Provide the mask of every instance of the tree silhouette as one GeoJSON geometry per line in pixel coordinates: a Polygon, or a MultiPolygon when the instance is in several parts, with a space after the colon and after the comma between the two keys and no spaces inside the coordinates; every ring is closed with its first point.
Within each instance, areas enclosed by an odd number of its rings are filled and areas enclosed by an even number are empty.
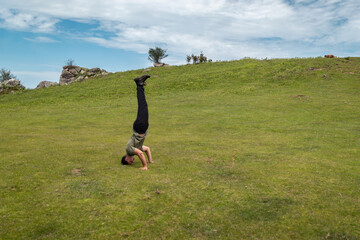
{"type": "Polygon", "coordinates": [[[154,50],[154,48],[150,48],[148,53],[149,53],[148,59],[153,62],[156,63],[160,63],[160,59],[161,60],[167,57],[168,55],[166,53],[167,50],[164,50],[158,47],[157,46],[154,50]]]}
{"type": "Polygon", "coordinates": [[[0,71],[0,82],[4,82],[4,81],[12,79],[12,78],[16,78],[13,74],[12,75],[10,70],[2,69],[0,71]]]}

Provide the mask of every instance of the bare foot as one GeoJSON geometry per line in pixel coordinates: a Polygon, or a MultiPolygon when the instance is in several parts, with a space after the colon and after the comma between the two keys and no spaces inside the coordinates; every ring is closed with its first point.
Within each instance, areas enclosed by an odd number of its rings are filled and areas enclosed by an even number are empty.
{"type": "Polygon", "coordinates": [[[153,161],[147,161],[151,164],[155,162],[153,161]]]}
{"type": "Polygon", "coordinates": [[[148,168],[146,167],[143,167],[139,169],[143,170],[148,170],[148,168]]]}

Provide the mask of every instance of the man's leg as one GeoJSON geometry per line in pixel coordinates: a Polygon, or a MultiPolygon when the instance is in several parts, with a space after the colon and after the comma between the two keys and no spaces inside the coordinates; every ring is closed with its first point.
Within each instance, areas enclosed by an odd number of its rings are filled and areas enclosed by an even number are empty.
{"type": "MultiPolygon", "coordinates": [[[[133,125],[133,129],[138,133],[140,134],[144,134],[147,130],[149,125],[148,120],[148,106],[146,101],[144,89],[143,85],[139,85],[137,82],[137,92],[138,108],[137,117],[133,125]]],[[[147,79],[146,78],[151,77],[149,76],[145,78],[145,79],[143,82],[147,79]]]]}

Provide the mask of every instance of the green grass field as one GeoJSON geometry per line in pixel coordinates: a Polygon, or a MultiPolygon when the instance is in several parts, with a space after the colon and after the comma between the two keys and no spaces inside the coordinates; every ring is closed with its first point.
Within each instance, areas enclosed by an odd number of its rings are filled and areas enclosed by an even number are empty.
{"type": "Polygon", "coordinates": [[[148,171],[140,171],[141,163],[137,158],[132,166],[122,166],[120,162],[137,112],[136,89],[132,78],[144,74],[142,70],[114,73],[102,78],[69,85],[0,96],[0,239],[329,239],[360,239],[360,58],[315,59],[284,59],[262,60],[247,59],[236,61],[156,68],[146,73],[151,75],[146,91],[150,114],[150,129],[145,144],[151,147],[155,164],[151,164],[148,171]]]}

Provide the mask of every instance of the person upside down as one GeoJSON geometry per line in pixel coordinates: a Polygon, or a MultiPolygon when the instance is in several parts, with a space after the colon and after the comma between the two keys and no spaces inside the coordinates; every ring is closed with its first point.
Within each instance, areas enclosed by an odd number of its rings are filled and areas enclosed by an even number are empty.
{"type": "Polygon", "coordinates": [[[129,140],[126,146],[126,155],[123,156],[121,162],[124,165],[131,165],[134,161],[134,155],[137,155],[141,161],[142,165],[142,170],[148,170],[144,152],[147,156],[149,163],[153,163],[150,148],[144,145],[145,138],[148,132],[147,130],[149,125],[148,119],[149,117],[148,110],[148,106],[146,101],[144,88],[146,79],[151,77],[148,75],[144,75],[134,79],[137,86],[137,94],[138,108],[137,117],[133,125],[133,134],[129,140]]]}

